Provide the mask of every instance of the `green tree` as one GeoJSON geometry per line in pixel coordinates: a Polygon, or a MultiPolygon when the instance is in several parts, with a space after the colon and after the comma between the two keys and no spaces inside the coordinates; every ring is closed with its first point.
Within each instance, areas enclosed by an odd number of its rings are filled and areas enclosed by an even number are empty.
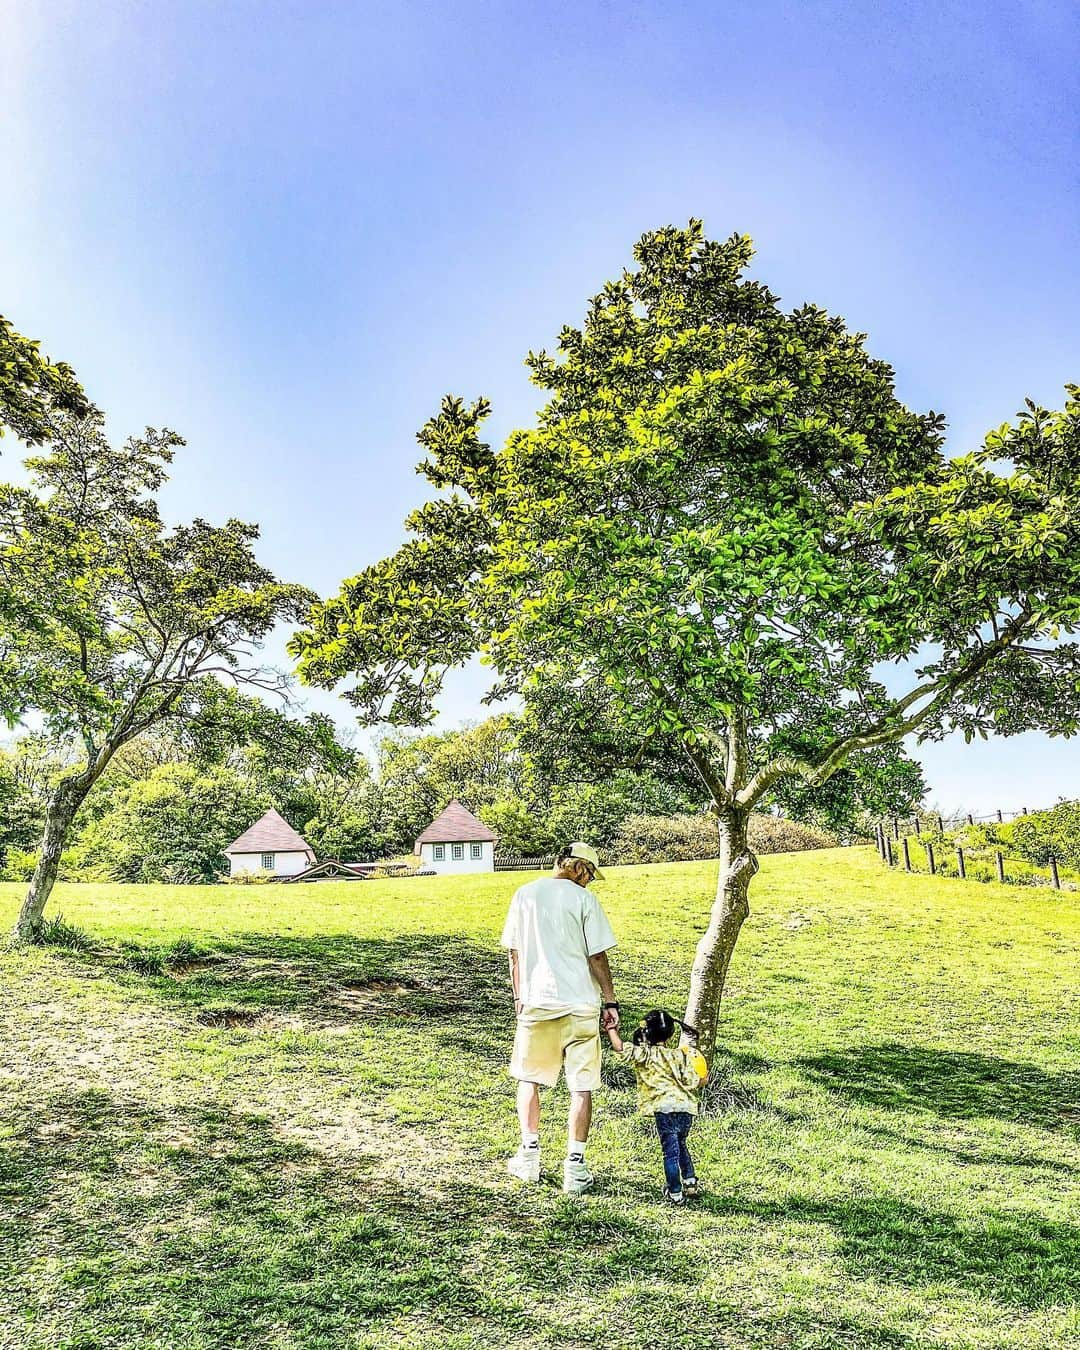
{"type": "Polygon", "coordinates": [[[48,801],[53,785],[71,765],[72,757],[41,733],[21,735],[8,749],[0,750],[0,865],[7,865],[6,850],[30,851],[41,837],[48,801]]]}
{"type": "Polygon", "coordinates": [[[320,856],[362,856],[372,851],[374,831],[371,771],[367,759],[340,743],[331,719],[315,713],[302,719],[224,685],[207,691],[194,720],[164,724],[120,748],[73,824],[70,855],[77,873],[85,878],[148,881],[211,880],[223,871],[223,848],[271,805],[293,822],[320,856]]]}
{"type": "Polygon", "coordinates": [[[190,763],[169,763],[154,768],[148,776],[112,793],[106,812],[92,820],[81,832],[76,850],[80,875],[96,879],[138,883],[162,882],[181,883],[212,882],[228,870],[224,849],[268,809],[272,802],[266,792],[231,768],[220,766],[201,769],[190,763]]]}
{"type": "Polygon", "coordinates": [[[420,736],[399,731],[384,734],[377,743],[379,807],[383,847],[388,851],[411,851],[416,838],[439,811],[455,798],[483,818],[496,802],[527,799],[534,789],[531,770],[519,744],[520,730],[516,717],[501,714],[459,729],[420,736]]]}
{"type": "Polygon", "coordinates": [[[361,860],[377,851],[377,794],[367,758],[339,741],[333,721],[316,713],[301,720],[287,718],[263,705],[261,728],[231,760],[249,781],[260,786],[272,803],[288,820],[293,821],[319,857],[361,860]]]}
{"type": "Polygon", "coordinates": [[[609,847],[614,841],[624,821],[635,815],[666,816],[692,811],[700,803],[689,800],[677,787],[642,772],[623,769],[617,770],[600,782],[557,782],[551,787],[547,817],[557,846],[578,838],[586,839],[601,848],[609,847]]]}
{"type": "Polygon", "coordinates": [[[6,751],[0,751],[0,868],[3,867],[8,849],[26,849],[31,847],[40,830],[41,821],[36,803],[17,777],[12,755],[6,751]]]}
{"type": "Polygon", "coordinates": [[[1080,714],[1080,649],[1070,639],[1080,618],[1080,396],[1074,388],[1062,413],[1030,407],[1017,424],[993,433],[980,451],[952,461],[942,455],[942,418],[909,412],[895,397],[892,371],[837,319],[811,304],[786,313],[764,284],[744,277],[752,249],[745,237],[709,242],[696,222],[647,234],[636,246],[636,265],[592,300],[583,328],[564,328],[557,353],[529,357],[533,380],[550,395],[533,428],[515,431],[497,453],[479,439],[488,405],[449,398],[420,434],[428,481],[446,494],[416,509],[406,522],[413,537],[395,554],[344,584],[292,641],[304,679],[321,684],[358,673],[350,695],[363,717],[413,723],[430,717],[445,669],[480,651],[499,676],[497,690],[541,688],[553,676],[571,687],[566,707],[586,710],[558,730],[585,755],[596,730],[631,757],[679,754],[699,777],[717,820],[721,843],[717,896],[692,966],[686,1015],[709,1047],[757,861],[746,837],[750,811],[791,780],[816,790],[865,753],[904,738],[1042,729],[1053,734],[1073,734],[1080,714]],[[895,663],[909,688],[893,696],[879,677],[883,663],[895,663]]]}
{"type": "Polygon", "coordinates": [[[39,444],[49,436],[51,415],[58,410],[84,414],[90,410],[85,395],[72,370],[64,363],[53,363],[41,355],[38,342],[24,337],[0,314],[0,437],[7,426],[26,444],[39,444]]]}
{"type": "Polygon", "coordinates": [[[199,722],[221,706],[221,682],[278,689],[282,679],[259,666],[252,648],[278,621],[302,619],[311,597],[299,586],[280,583],[253,556],[257,527],[233,520],[218,528],[202,520],[166,530],[153,500],[180,439],[169,431],[151,431],[115,450],[106,440],[100,413],[83,418],[52,417],[49,446],[27,461],[31,486],[0,485],[0,711],[13,720],[35,713],[57,740],[76,739],[81,757],[51,790],[36,870],[14,930],[20,939],[33,937],[56,877],[60,856],[76,813],[121,747],[155,726],[199,722]]]}
{"type": "Polygon", "coordinates": [[[389,854],[411,852],[416,838],[445,803],[440,798],[440,789],[432,780],[430,772],[431,759],[436,749],[452,732],[420,737],[405,730],[392,730],[381,735],[376,742],[376,772],[378,788],[379,851],[389,854]]]}

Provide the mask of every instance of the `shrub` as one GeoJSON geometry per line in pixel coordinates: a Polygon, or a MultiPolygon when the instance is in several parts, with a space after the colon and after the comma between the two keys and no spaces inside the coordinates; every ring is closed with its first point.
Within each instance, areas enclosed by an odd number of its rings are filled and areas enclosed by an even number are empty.
{"type": "Polygon", "coordinates": [[[171,967],[184,964],[202,957],[204,953],[190,939],[181,938],[164,947],[148,946],[130,942],[121,944],[119,960],[122,967],[143,976],[160,976],[168,973],[171,967]]]}
{"type": "Polygon", "coordinates": [[[120,963],[124,968],[141,975],[148,976],[164,975],[166,969],[166,955],[161,949],[150,947],[143,947],[137,944],[126,943],[121,946],[120,963]]]}
{"type": "Polygon", "coordinates": [[[760,814],[756,814],[751,817],[749,832],[750,847],[757,853],[782,853],[836,847],[838,843],[836,836],[824,830],[789,819],[760,814]]]}
{"type": "Polygon", "coordinates": [[[75,951],[87,951],[93,948],[93,940],[85,931],[65,921],[62,914],[49,918],[42,918],[34,927],[31,940],[36,944],[55,946],[75,951]]]}
{"type": "Polygon", "coordinates": [[[167,947],[164,954],[165,965],[183,964],[198,959],[203,955],[202,950],[188,938],[179,938],[167,947]]]}
{"type": "Polygon", "coordinates": [[[37,854],[35,850],[25,850],[14,848],[8,848],[5,855],[2,879],[22,883],[28,883],[31,879],[37,860],[37,854]]]}
{"type": "Polygon", "coordinates": [[[369,875],[374,879],[381,879],[416,875],[418,871],[423,865],[422,859],[415,855],[403,855],[392,858],[381,860],[369,875]]]}
{"type": "Polygon", "coordinates": [[[1052,855],[1061,863],[1072,868],[1080,868],[1080,800],[1062,800],[1052,809],[1019,817],[1011,825],[1011,843],[1017,855],[1034,864],[1046,866],[1052,855]]]}
{"type": "MultiPolygon", "coordinates": [[[[37,850],[26,850],[9,848],[6,853],[0,879],[22,883],[27,883],[31,880],[37,863],[38,855],[37,850]]],[[[61,855],[58,876],[61,881],[80,880],[77,848],[65,849],[61,855]]]]}
{"type": "Polygon", "coordinates": [[[253,885],[266,884],[276,880],[275,874],[267,870],[260,869],[253,871],[241,871],[223,878],[228,884],[237,885],[253,885]]]}
{"type": "MultiPolygon", "coordinates": [[[[610,850],[612,864],[627,864],[672,861],[687,861],[716,858],[720,849],[716,820],[708,814],[666,816],[630,816],[623,824],[610,850]]],[[[790,820],[755,813],[751,818],[749,833],[750,846],[758,853],[788,852],[836,846],[835,837],[821,830],[790,820]]]]}

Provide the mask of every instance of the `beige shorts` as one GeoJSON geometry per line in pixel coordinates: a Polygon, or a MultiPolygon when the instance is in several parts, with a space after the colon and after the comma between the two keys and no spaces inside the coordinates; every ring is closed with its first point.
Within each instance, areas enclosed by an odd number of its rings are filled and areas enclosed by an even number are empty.
{"type": "Polygon", "coordinates": [[[557,1083],[560,1071],[564,1068],[568,1090],[574,1092],[595,1091],[600,1087],[601,1049],[598,1016],[570,1014],[547,1020],[518,1020],[509,1072],[516,1079],[551,1087],[557,1083]]]}

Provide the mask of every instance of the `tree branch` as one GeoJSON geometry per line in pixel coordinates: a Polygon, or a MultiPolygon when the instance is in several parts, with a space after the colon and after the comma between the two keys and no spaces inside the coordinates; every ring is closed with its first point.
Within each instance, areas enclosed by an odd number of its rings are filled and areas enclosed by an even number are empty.
{"type": "Polygon", "coordinates": [[[1026,604],[1001,631],[997,639],[980,647],[968,662],[957,670],[916,688],[901,699],[895,701],[876,723],[864,731],[841,738],[828,747],[813,762],[784,756],[763,767],[735,797],[739,805],[752,807],[773,783],[786,776],[799,776],[811,786],[820,786],[838,769],[854,751],[894,742],[916,730],[994,659],[1002,654],[1023,631],[1032,616],[1026,604]],[[896,717],[930,694],[930,702],[912,715],[897,722],[896,717]]]}

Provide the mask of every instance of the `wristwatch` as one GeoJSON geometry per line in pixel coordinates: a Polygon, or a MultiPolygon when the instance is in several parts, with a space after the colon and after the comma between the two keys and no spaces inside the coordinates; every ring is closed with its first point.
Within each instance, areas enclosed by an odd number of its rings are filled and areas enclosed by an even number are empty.
{"type": "Polygon", "coordinates": [[[603,1009],[615,1009],[616,1011],[620,1010],[620,1004],[617,1000],[612,1002],[606,1002],[602,1004],[603,1009]]]}

